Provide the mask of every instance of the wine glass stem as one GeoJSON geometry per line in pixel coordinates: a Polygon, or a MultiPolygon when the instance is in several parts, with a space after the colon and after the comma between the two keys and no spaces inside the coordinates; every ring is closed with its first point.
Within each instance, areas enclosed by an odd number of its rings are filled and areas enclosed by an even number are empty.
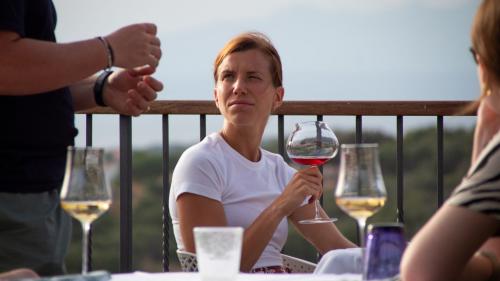
{"type": "Polygon", "coordinates": [[[88,262],[88,235],[90,228],[90,223],[86,222],[82,222],[82,231],[83,229],[82,238],[82,274],[86,274],[88,271],[88,266],[87,268],[88,262]]]}
{"type": "Polygon", "coordinates": [[[315,219],[320,219],[321,217],[319,211],[319,200],[315,200],[315,219]]]}
{"type": "Polygon", "coordinates": [[[365,234],[366,218],[359,218],[357,219],[359,231],[359,241],[360,247],[364,248],[365,246],[365,234]]]}

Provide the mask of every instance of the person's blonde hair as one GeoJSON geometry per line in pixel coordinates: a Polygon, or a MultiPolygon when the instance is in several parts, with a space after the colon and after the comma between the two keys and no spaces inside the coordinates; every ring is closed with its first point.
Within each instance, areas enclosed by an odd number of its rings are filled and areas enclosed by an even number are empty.
{"type": "Polygon", "coordinates": [[[282,86],[282,80],[283,80],[281,59],[277,51],[268,37],[261,33],[257,32],[245,32],[233,38],[228,42],[225,45],[218,54],[214,62],[214,68],[213,72],[215,83],[218,81],[218,69],[223,60],[229,55],[236,52],[241,52],[254,49],[259,50],[269,58],[270,66],[270,72],[272,76],[273,86],[278,87],[282,86]]]}

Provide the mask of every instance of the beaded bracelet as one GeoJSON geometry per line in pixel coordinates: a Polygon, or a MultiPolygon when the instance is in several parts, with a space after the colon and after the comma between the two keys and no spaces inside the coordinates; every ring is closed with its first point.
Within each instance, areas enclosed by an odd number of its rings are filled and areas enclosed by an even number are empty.
{"type": "Polygon", "coordinates": [[[112,69],[111,68],[114,64],[114,53],[112,48],[111,47],[111,46],[104,37],[99,36],[99,37],[96,38],[102,43],[105,48],[107,53],[107,57],[108,63],[106,69],[108,70],[112,69]]]}
{"type": "Polygon", "coordinates": [[[95,103],[100,106],[107,106],[104,102],[103,98],[103,94],[104,86],[106,82],[108,77],[114,72],[109,70],[104,70],[98,77],[95,82],[93,90],[94,91],[94,95],[95,103]]]}

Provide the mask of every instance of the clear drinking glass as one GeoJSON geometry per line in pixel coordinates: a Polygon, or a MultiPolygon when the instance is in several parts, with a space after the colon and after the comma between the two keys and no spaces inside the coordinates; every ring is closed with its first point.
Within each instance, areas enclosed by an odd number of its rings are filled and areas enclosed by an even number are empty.
{"type": "Polygon", "coordinates": [[[104,150],[99,148],[94,148],[88,147],[82,148],[68,147],[65,175],[61,192],[61,207],[72,216],[81,222],[82,226],[82,249],[82,274],[86,274],[88,270],[87,265],[88,233],[90,228],[90,224],[102,214],[108,210],[112,201],[111,190],[106,184],[103,165],[103,160],[104,150]]]}
{"type": "MultiPolygon", "coordinates": [[[[338,150],[339,142],[333,131],[329,128],[327,124],[321,121],[309,121],[295,124],[295,128],[288,139],[286,147],[287,153],[290,159],[299,164],[304,165],[320,166],[335,156],[338,150]]],[[[298,222],[304,224],[327,223],[336,221],[336,218],[324,218],[319,215],[319,201],[315,199],[315,218],[300,221],[298,222]]]]}
{"type": "Polygon", "coordinates": [[[240,227],[227,227],[196,227],[193,229],[198,267],[201,276],[201,280],[206,281],[231,281],[236,280],[240,268],[241,252],[244,228],[240,227]]]}
{"type": "Polygon", "coordinates": [[[339,207],[346,213],[357,220],[359,232],[360,246],[364,248],[365,240],[365,227],[367,218],[371,216],[382,208],[386,201],[387,195],[379,161],[377,144],[343,144],[341,147],[341,155],[339,177],[335,192],[336,202],[339,207]]]}

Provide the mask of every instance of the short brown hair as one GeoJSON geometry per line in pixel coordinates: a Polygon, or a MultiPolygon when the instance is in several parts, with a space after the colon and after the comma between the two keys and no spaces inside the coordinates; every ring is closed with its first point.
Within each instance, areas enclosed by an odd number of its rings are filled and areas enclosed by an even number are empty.
{"type": "Polygon", "coordinates": [[[471,34],[471,38],[474,51],[477,53],[488,70],[492,74],[493,74],[496,81],[500,82],[500,1],[496,0],[484,0],[479,7],[474,19],[471,34]]]}
{"type": "Polygon", "coordinates": [[[219,52],[214,62],[214,77],[215,83],[217,83],[218,77],[218,69],[223,60],[229,55],[236,52],[241,52],[254,49],[258,50],[269,57],[270,65],[270,70],[274,87],[278,87],[282,86],[282,66],[280,56],[269,38],[264,34],[257,32],[245,32],[231,39],[219,52]]]}

